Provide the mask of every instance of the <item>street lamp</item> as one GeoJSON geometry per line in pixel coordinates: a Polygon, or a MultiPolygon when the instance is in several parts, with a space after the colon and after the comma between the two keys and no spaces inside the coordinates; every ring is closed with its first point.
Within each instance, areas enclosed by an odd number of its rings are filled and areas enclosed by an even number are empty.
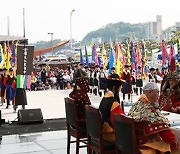
{"type": "Polygon", "coordinates": [[[73,9],[70,13],[70,49],[72,49],[72,13],[76,10],[73,9]]]}
{"type": "Polygon", "coordinates": [[[52,48],[51,53],[52,51],[52,57],[53,55],[53,43],[52,45],[53,38],[53,34],[55,33],[48,33],[48,35],[51,35],[51,44],[52,48]]]}

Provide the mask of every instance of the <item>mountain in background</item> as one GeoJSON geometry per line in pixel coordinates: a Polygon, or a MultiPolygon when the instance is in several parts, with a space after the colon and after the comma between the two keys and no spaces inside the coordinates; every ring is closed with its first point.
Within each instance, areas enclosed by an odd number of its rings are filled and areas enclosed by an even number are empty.
{"type": "Polygon", "coordinates": [[[87,34],[82,40],[82,45],[83,43],[87,43],[93,40],[92,39],[92,38],[96,38],[101,37],[103,42],[109,42],[110,40],[114,41],[115,40],[123,41],[127,38],[133,38],[134,36],[139,39],[141,39],[145,38],[145,23],[131,24],[129,23],[120,22],[112,24],[112,23],[105,25],[107,26],[102,27],[95,31],[93,31],[87,34]]]}

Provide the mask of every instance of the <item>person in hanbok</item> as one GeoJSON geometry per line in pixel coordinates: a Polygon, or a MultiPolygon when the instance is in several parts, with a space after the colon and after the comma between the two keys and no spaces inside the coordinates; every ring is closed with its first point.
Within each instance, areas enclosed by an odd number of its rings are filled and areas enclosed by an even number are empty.
{"type": "MultiPolygon", "coordinates": [[[[150,153],[156,153],[156,149],[157,150],[161,153],[170,152],[174,151],[172,152],[180,153],[179,144],[175,134],[174,134],[172,130],[169,126],[169,122],[167,118],[163,115],[159,109],[159,105],[158,101],[159,95],[159,88],[156,83],[152,82],[146,84],[143,88],[143,93],[138,100],[131,108],[128,114],[128,116],[132,117],[134,119],[135,123],[137,142],[140,148],[141,153],[145,154],[150,153]]],[[[180,131],[178,132],[177,133],[177,138],[180,134],[180,131]]]]}
{"type": "MultiPolygon", "coordinates": [[[[91,103],[89,97],[87,93],[89,92],[89,88],[88,79],[86,73],[81,69],[77,69],[77,70],[74,74],[74,82],[75,84],[72,91],[69,95],[69,97],[73,98],[74,99],[77,106],[78,116],[79,119],[85,119],[85,105],[90,105],[91,103]]],[[[82,128],[85,128],[86,125],[85,122],[80,124],[82,128]]]]}
{"type": "Polygon", "coordinates": [[[177,72],[176,71],[172,71],[167,75],[167,79],[163,85],[159,100],[160,105],[160,109],[163,110],[176,113],[180,114],[180,79],[177,72]]]}
{"type": "Polygon", "coordinates": [[[120,101],[119,94],[120,88],[122,84],[124,81],[120,79],[119,75],[117,74],[112,74],[107,77],[109,78],[102,80],[107,84],[107,88],[106,91],[107,91],[102,99],[100,103],[99,108],[101,114],[102,120],[101,118],[102,122],[103,132],[106,133],[110,133],[107,135],[103,135],[103,139],[107,141],[113,142],[115,141],[114,130],[114,120],[113,115],[116,114],[124,114],[124,112],[121,106],[120,105],[120,101]]]}
{"type": "Polygon", "coordinates": [[[121,90],[123,94],[123,101],[125,101],[125,96],[127,93],[128,97],[128,102],[130,102],[130,99],[132,91],[132,79],[131,75],[129,71],[129,65],[125,65],[125,67],[123,73],[121,75],[121,79],[126,81],[126,82],[122,84],[122,89],[121,90]]]}

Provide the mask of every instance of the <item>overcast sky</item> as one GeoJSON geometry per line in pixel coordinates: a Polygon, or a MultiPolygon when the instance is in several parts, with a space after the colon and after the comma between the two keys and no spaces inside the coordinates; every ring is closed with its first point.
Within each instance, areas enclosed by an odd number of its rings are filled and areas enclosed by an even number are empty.
{"type": "Polygon", "coordinates": [[[52,39],[48,33],[54,33],[53,38],[56,39],[62,39],[62,40],[70,38],[70,14],[71,10],[75,9],[72,15],[72,37],[79,41],[89,32],[97,29],[109,23],[114,23],[122,21],[132,23],[141,23],[149,21],[156,21],[156,15],[162,15],[162,25],[163,29],[164,29],[175,24],[175,22],[180,22],[180,0],[163,1],[161,0],[2,0],[0,3],[0,35],[7,35],[7,18],[9,15],[10,21],[10,35],[16,35],[23,36],[23,8],[25,8],[26,37],[28,38],[30,43],[32,43],[43,40],[48,40],[52,39]]]}

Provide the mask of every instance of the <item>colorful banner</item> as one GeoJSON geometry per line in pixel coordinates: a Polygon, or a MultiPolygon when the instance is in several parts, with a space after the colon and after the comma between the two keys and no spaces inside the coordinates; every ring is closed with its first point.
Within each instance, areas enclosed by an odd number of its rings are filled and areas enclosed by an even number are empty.
{"type": "Polygon", "coordinates": [[[28,80],[28,76],[30,75],[17,75],[16,80],[17,78],[16,83],[16,88],[21,88],[26,89],[28,80]]]}
{"type": "Polygon", "coordinates": [[[110,51],[109,56],[109,73],[113,72],[112,71],[111,69],[114,65],[114,55],[112,46],[111,46],[110,50],[109,53],[110,51]]]}

